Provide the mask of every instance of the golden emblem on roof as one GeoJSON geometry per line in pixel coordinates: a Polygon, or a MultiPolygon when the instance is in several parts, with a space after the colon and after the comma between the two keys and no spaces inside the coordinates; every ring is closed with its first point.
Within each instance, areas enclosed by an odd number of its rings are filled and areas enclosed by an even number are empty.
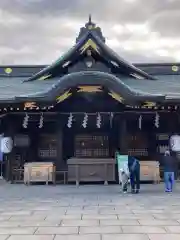
{"type": "Polygon", "coordinates": [[[94,93],[98,92],[102,92],[102,90],[101,86],[78,86],[78,88],[77,92],[82,92],[91,93],[96,92],[94,93]]]}
{"type": "Polygon", "coordinates": [[[9,74],[12,73],[12,68],[6,67],[8,68],[5,68],[4,72],[5,70],[5,73],[9,74]]]}
{"type": "Polygon", "coordinates": [[[146,107],[151,108],[156,106],[156,102],[153,102],[148,101],[144,102],[143,106],[146,107]]]}
{"type": "Polygon", "coordinates": [[[173,72],[177,72],[179,69],[179,67],[175,65],[173,67],[172,65],[172,70],[173,72]]]}
{"type": "Polygon", "coordinates": [[[95,51],[99,53],[99,49],[95,42],[91,39],[89,39],[81,48],[80,50],[82,54],[84,52],[90,47],[95,50],[95,51]]]}
{"type": "Polygon", "coordinates": [[[70,88],[69,90],[65,92],[61,95],[56,98],[57,103],[63,102],[65,100],[73,94],[70,92],[70,88]]]}
{"type": "Polygon", "coordinates": [[[120,95],[112,91],[111,90],[108,94],[114,99],[121,103],[124,102],[124,98],[120,95]]]}
{"type": "Polygon", "coordinates": [[[36,102],[25,102],[24,104],[24,108],[32,108],[30,109],[35,108],[37,107],[36,102]]]}

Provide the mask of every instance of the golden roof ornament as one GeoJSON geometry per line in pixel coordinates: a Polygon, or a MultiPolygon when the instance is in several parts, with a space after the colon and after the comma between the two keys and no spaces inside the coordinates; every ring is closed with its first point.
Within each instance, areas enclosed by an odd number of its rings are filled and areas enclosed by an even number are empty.
{"type": "Polygon", "coordinates": [[[92,39],[88,39],[88,41],[82,46],[80,50],[81,52],[81,54],[88,50],[90,46],[93,50],[94,50],[99,53],[99,48],[96,44],[92,39]]]}
{"type": "Polygon", "coordinates": [[[12,68],[8,67],[4,69],[5,73],[7,74],[11,74],[12,72],[12,68]]]}
{"type": "Polygon", "coordinates": [[[156,107],[156,102],[146,101],[145,101],[143,105],[143,107],[152,108],[152,107],[156,107]]]}
{"type": "Polygon", "coordinates": [[[111,90],[108,94],[114,99],[119,102],[122,103],[124,102],[124,98],[120,95],[112,91],[111,90]]]}
{"type": "Polygon", "coordinates": [[[32,109],[37,107],[36,102],[25,102],[24,104],[24,108],[32,109]]]}
{"type": "Polygon", "coordinates": [[[63,102],[65,100],[73,94],[69,91],[72,89],[69,89],[69,90],[65,92],[61,95],[56,98],[57,103],[63,102]]]}
{"type": "Polygon", "coordinates": [[[45,80],[51,77],[51,74],[47,74],[49,75],[44,75],[39,78],[38,80],[45,80]]]}
{"type": "Polygon", "coordinates": [[[102,92],[102,90],[101,86],[78,86],[78,88],[77,92],[82,92],[91,93],[102,92]]]}

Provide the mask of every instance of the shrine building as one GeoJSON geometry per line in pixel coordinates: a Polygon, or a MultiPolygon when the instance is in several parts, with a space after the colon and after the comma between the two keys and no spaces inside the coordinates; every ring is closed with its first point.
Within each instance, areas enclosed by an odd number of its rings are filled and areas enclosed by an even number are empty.
{"type": "Polygon", "coordinates": [[[100,28],[90,19],[81,29],[72,48],[49,66],[24,66],[14,65],[0,66],[0,113],[1,119],[0,123],[1,133],[6,137],[11,137],[13,142],[12,151],[7,154],[3,154],[3,177],[8,181],[23,181],[24,164],[29,162],[44,163],[51,162],[55,166],[56,180],[65,182],[63,174],[67,173],[67,182],[117,182],[117,168],[115,160],[115,153],[118,147],[122,154],[136,156],[142,164],[155,161],[168,147],[169,137],[174,133],[179,133],[180,117],[180,64],[131,64],[106,45],[106,40],[100,28]]]}

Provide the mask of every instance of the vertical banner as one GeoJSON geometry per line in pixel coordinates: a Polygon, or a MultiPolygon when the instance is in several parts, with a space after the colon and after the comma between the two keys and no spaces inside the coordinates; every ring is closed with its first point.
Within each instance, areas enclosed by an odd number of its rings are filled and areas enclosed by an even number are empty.
{"type": "Polygon", "coordinates": [[[116,156],[117,158],[118,171],[119,179],[119,184],[122,183],[122,172],[125,172],[125,174],[129,175],[128,162],[128,155],[120,155],[118,152],[116,156]]]}

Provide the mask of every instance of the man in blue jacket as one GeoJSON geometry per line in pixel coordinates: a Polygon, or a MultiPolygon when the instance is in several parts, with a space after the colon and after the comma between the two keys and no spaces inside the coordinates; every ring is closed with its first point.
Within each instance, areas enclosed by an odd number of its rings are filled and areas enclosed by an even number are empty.
{"type": "Polygon", "coordinates": [[[172,192],[174,183],[175,181],[175,174],[177,167],[177,162],[175,157],[173,157],[171,152],[170,151],[166,151],[164,155],[164,156],[160,162],[164,169],[164,175],[165,189],[166,187],[165,191],[168,192],[172,192]]]}
{"type": "Polygon", "coordinates": [[[140,165],[139,161],[134,157],[130,156],[128,158],[128,166],[130,174],[131,189],[132,193],[139,193],[140,187],[140,165]]]}

